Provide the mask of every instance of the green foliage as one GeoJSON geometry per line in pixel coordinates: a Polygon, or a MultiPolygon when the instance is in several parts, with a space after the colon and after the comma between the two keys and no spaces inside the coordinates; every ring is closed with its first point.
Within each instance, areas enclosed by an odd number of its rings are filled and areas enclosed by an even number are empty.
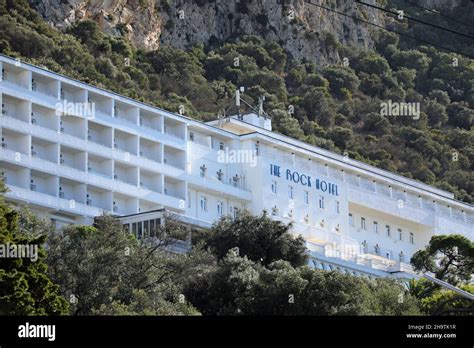
{"type": "Polygon", "coordinates": [[[49,246],[48,262],[51,276],[60,286],[65,297],[78,300],[72,302],[71,313],[75,315],[108,314],[140,315],[177,314],[196,314],[195,310],[185,302],[179,302],[179,284],[173,280],[173,275],[182,273],[183,261],[169,255],[165,250],[175,233],[181,234],[179,230],[172,226],[165,226],[158,231],[160,243],[150,244],[138,243],[134,236],[123,230],[119,221],[109,216],[101,216],[94,227],[74,225],[64,228],[61,234],[52,235],[48,242],[49,246]]]}
{"type": "Polygon", "coordinates": [[[351,94],[355,92],[359,86],[360,81],[352,69],[345,68],[334,66],[335,67],[330,67],[324,70],[324,76],[329,82],[329,86],[332,92],[336,95],[340,97],[347,96],[347,92],[351,94]]]}
{"type": "MultiPolygon", "coordinates": [[[[437,286],[425,279],[420,279],[418,280],[411,280],[409,286],[409,291],[411,295],[419,299],[422,311],[426,314],[435,316],[444,315],[474,315],[474,303],[466,298],[461,296],[453,291],[437,286]]],[[[459,288],[470,293],[474,294],[474,286],[471,284],[460,284],[459,288]]]]}
{"type": "MultiPolygon", "coordinates": [[[[46,237],[42,234],[30,235],[25,232],[25,228],[31,228],[35,223],[23,223],[29,217],[19,218],[19,213],[11,209],[4,201],[0,195],[0,244],[5,247],[26,245],[38,248],[37,259],[31,258],[0,258],[0,315],[59,315],[66,314],[68,309],[68,303],[60,294],[59,287],[48,276],[48,267],[45,262],[46,254],[43,244],[46,237]]],[[[4,183],[0,181],[0,192],[5,192],[4,183]]]]}
{"type": "Polygon", "coordinates": [[[192,282],[185,286],[186,297],[205,315],[372,315],[376,314],[395,315],[415,315],[420,314],[418,303],[400,284],[393,280],[381,279],[374,281],[342,274],[334,271],[329,272],[311,269],[306,266],[295,268],[285,261],[276,261],[266,266],[251,261],[246,256],[241,257],[231,252],[220,262],[218,267],[206,274],[199,283],[192,282]],[[403,302],[398,300],[403,296],[403,302]]]}
{"type": "Polygon", "coordinates": [[[304,239],[300,236],[296,238],[290,233],[290,226],[276,220],[272,220],[265,211],[260,217],[253,215],[247,211],[241,211],[235,219],[228,216],[224,217],[220,220],[207,232],[201,238],[206,246],[220,259],[224,258],[230,250],[237,247],[239,255],[244,255],[253,261],[267,265],[277,260],[284,260],[296,267],[307,263],[306,249],[304,239]]]}
{"type": "Polygon", "coordinates": [[[461,235],[439,235],[431,238],[428,246],[424,249],[416,252],[412,257],[411,261],[416,271],[431,272],[435,274],[436,278],[446,281],[454,285],[464,282],[470,281],[474,270],[474,243],[467,238],[461,235]]]}

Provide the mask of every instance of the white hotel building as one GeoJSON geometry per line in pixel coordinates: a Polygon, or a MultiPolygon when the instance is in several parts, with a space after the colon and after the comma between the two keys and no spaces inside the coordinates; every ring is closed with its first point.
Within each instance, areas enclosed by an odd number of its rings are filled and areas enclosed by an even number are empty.
{"type": "Polygon", "coordinates": [[[91,223],[94,217],[109,212],[123,217],[122,222],[135,232],[146,235],[162,209],[176,213],[194,225],[206,227],[224,214],[235,214],[244,207],[257,214],[265,209],[275,219],[293,223],[293,231],[304,236],[311,254],[311,264],[321,269],[337,269],[343,272],[373,277],[388,276],[407,279],[413,276],[409,261],[414,252],[424,247],[433,235],[456,233],[474,239],[474,206],[453,199],[453,194],[339,155],[271,131],[271,121],[253,114],[206,123],[168,112],[4,56],[0,56],[1,79],[0,86],[1,115],[0,126],[2,145],[0,152],[0,172],[9,189],[6,195],[8,201],[18,205],[26,204],[37,212],[49,217],[59,225],[66,223],[91,223]],[[223,149],[238,151],[257,152],[256,162],[232,163],[220,160],[218,152],[223,149]],[[58,102],[67,107],[58,113],[58,102]],[[85,105],[93,105],[93,109],[80,108],[85,105]]]}

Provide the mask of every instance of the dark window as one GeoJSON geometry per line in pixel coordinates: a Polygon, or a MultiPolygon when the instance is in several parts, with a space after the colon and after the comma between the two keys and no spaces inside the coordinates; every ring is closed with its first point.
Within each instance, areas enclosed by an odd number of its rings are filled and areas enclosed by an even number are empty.
{"type": "Polygon", "coordinates": [[[148,238],[149,236],[149,222],[148,220],[143,222],[143,232],[144,238],[148,238]]]}
{"type": "Polygon", "coordinates": [[[137,228],[138,226],[137,233],[137,237],[138,239],[142,239],[142,224],[143,223],[139,222],[137,228]]]}
{"type": "Polygon", "coordinates": [[[155,237],[156,233],[155,226],[155,220],[150,220],[150,237],[155,237]]]}

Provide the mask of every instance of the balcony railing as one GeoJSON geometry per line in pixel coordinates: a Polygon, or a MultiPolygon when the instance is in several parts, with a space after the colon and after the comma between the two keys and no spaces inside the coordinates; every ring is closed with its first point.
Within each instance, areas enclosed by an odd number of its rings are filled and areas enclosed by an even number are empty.
{"type": "Polygon", "coordinates": [[[414,273],[411,265],[381,256],[370,254],[365,254],[358,252],[347,251],[339,245],[335,245],[328,241],[315,242],[306,240],[306,245],[309,251],[315,253],[320,254],[326,257],[339,259],[355,263],[364,266],[388,272],[402,271],[409,273],[414,273]]]}

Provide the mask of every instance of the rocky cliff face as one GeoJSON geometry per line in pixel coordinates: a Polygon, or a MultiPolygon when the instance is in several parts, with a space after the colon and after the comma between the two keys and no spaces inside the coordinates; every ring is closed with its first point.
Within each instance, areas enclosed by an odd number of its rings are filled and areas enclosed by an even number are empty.
{"type": "MultiPolygon", "coordinates": [[[[334,61],[340,58],[332,47],[337,40],[345,44],[350,43],[369,47],[374,43],[370,33],[371,28],[364,24],[307,3],[303,0],[120,0],[105,0],[99,1],[77,0],[30,0],[31,4],[47,22],[58,28],[63,29],[78,21],[89,19],[95,20],[105,32],[114,35],[125,35],[137,47],[153,51],[163,44],[183,48],[197,43],[212,44],[227,40],[240,35],[256,35],[280,42],[295,59],[305,58],[323,64],[328,61],[334,61]]],[[[379,11],[356,4],[351,1],[328,0],[316,3],[329,8],[381,24],[385,19],[379,11]]],[[[374,4],[376,0],[366,0],[374,4]]]]}

